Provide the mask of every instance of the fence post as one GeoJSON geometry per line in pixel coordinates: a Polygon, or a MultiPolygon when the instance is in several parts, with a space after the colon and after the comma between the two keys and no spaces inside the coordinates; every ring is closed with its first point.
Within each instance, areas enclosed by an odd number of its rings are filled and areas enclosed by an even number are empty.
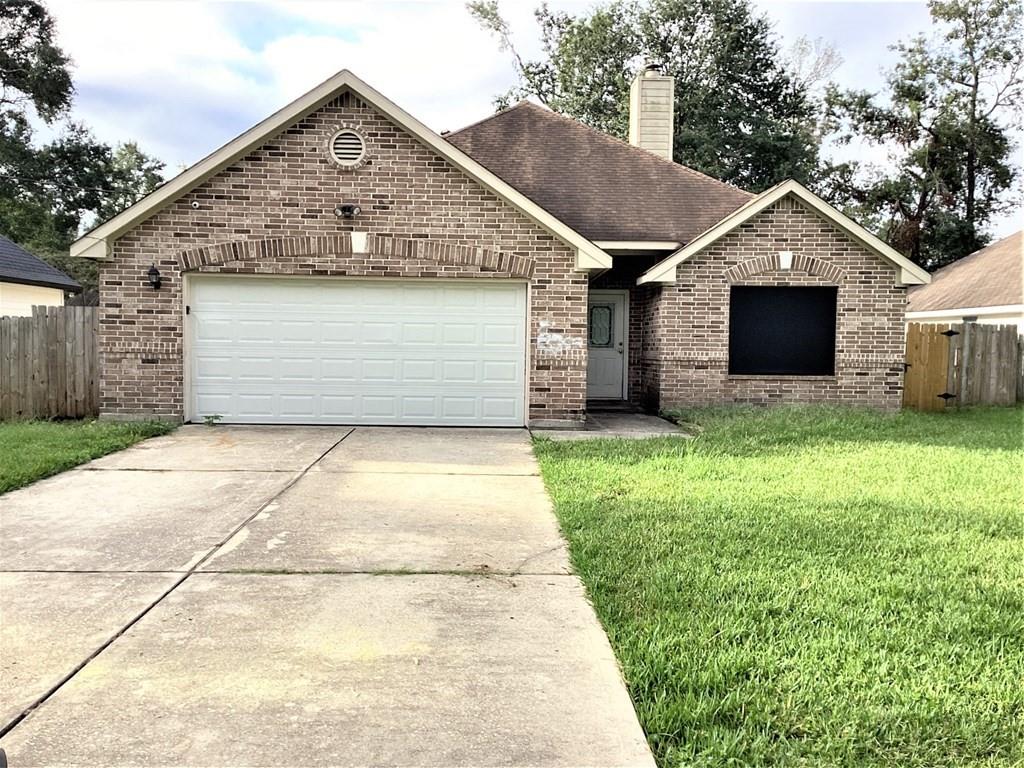
{"type": "Polygon", "coordinates": [[[1016,390],[1016,402],[1024,402],[1024,335],[1018,335],[1017,340],[1016,390]]]}

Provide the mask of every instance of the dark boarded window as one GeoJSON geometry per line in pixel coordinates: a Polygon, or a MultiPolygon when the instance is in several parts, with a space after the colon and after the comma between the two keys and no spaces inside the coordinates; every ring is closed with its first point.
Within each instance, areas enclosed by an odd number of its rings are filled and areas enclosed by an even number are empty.
{"type": "Polygon", "coordinates": [[[833,375],[835,371],[835,348],[837,287],[772,287],[732,286],[730,295],[729,374],[802,375],[833,375]]]}

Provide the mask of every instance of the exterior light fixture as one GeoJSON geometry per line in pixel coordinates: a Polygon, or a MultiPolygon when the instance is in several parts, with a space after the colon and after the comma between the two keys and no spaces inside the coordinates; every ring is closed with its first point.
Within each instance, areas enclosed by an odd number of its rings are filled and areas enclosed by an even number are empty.
{"type": "Polygon", "coordinates": [[[148,281],[154,290],[159,290],[162,282],[162,278],[158,269],[152,264],[147,273],[148,281]]]}
{"type": "Polygon", "coordinates": [[[361,209],[359,205],[350,203],[342,203],[335,208],[334,212],[337,217],[347,219],[353,219],[361,213],[361,209]]]}

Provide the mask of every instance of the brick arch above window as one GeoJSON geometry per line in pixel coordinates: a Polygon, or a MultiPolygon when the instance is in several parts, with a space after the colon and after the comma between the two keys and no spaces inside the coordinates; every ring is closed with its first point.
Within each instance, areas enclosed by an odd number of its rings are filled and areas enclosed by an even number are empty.
{"type": "Polygon", "coordinates": [[[845,278],[845,271],[833,263],[809,256],[794,253],[790,270],[782,270],[780,255],[776,253],[770,255],[762,256],[744,261],[726,270],[725,276],[728,283],[733,284],[762,273],[782,271],[806,273],[813,276],[818,276],[831,283],[840,284],[845,278]]]}
{"type": "Polygon", "coordinates": [[[204,246],[179,252],[178,261],[182,272],[194,271],[206,266],[220,266],[236,261],[255,261],[280,257],[288,257],[367,254],[425,261],[440,264],[477,267],[484,271],[507,273],[515,277],[531,278],[536,265],[533,259],[506,252],[430,239],[397,237],[381,234],[367,234],[365,245],[358,252],[353,249],[353,238],[349,232],[333,235],[287,237],[257,240],[238,240],[204,246]]]}

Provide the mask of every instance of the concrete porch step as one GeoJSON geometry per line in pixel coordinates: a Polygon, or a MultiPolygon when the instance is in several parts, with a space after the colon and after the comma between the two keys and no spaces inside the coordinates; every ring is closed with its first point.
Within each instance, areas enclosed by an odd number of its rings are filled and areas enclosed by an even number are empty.
{"type": "Polygon", "coordinates": [[[635,405],[629,401],[618,399],[588,399],[586,403],[586,409],[588,414],[599,413],[641,413],[640,409],[635,405]]]}

